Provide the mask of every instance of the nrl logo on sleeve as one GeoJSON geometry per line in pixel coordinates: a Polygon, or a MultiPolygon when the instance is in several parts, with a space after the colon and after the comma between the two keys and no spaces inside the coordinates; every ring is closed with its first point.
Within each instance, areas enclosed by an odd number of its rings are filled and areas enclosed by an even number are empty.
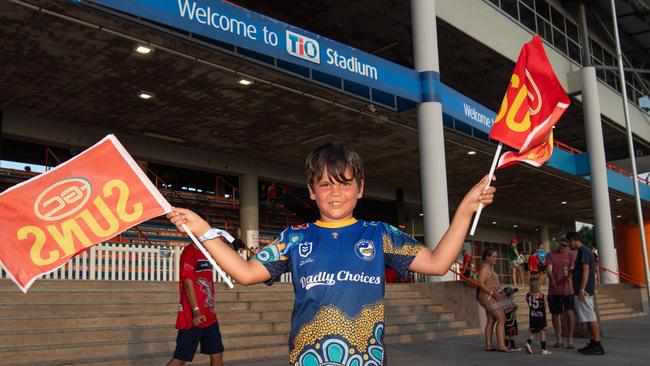
{"type": "Polygon", "coordinates": [[[362,239],[356,243],[355,248],[355,252],[359,258],[365,261],[370,261],[374,258],[375,254],[375,246],[373,241],[362,239]]]}
{"type": "Polygon", "coordinates": [[[312,242],[305,242],[299,244],[299,255],[302,257],[308,257],[312,250],[312,242]]]}

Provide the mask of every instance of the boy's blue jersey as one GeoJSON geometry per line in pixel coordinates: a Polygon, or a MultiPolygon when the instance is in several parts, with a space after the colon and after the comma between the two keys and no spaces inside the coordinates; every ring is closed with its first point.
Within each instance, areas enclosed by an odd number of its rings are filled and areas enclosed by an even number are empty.
{"type": "Polygon", "coordinates": [[[336,225],[320,222],[291,227],[284,230],[276,241],[259,252],[256,257],[271,274],[271,283],[285,272],[291,272],[295,294],[291,331],[289,341],[290,363],[297,366],[336,365],[352,365],[359,366],[382,365],[384,358],[384,275],[385,265],[393,268],[405,279],[409,277],[408,267],[423,246],[406,234],[386,223],[351,220],[336,225]]]}

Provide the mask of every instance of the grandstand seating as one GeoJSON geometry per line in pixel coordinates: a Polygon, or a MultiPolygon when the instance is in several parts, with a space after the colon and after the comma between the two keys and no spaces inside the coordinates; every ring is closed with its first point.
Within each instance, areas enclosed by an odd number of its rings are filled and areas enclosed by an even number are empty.
{"type": "MultiPolygon", "coordinates": [[[[173,205],[191,208],[208,220],[214,226],[232,232],[239,226],[239,200],[235,197],[226,198],[225,196],[180,190],[174,190],[161,187],[163,182],[159,179],[151,179],[159,184],[158,188],[162,195],[173,205]]],[[[147,245],[178,246],[185,246],[189,242],[184,234],[178,232],[172,224],[162,216],[145,222],[126,231],[108,241],[112,243],[147,245]]],[[[294,225],[304,223],[299,217],[281,204],[274,209],[261,201],[260,208],[260,219],[259,240],[260,246],[268,245],[287,225],[294,225]]],[[[19,170],[0,168],[0,190],[4,190],[14,185],[38,175],[38,173],[28,172],[19,170]]]]}

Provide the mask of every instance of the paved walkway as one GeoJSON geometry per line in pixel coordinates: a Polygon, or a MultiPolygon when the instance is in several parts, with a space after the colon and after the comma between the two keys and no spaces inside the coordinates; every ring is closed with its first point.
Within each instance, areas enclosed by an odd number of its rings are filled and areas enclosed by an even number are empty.
{"type": "MultiPolygon", "coordinates": [[[[554,334],[547,338],[551,339],[549,348],[554,354],[543,356],[539,354],[528,355],[524,352],[519,352],[508,354],[493,352],[488,353],[483,350],[483,335],[443,339],[437,341],[389,346],[388,351],[389,366],[437,366],[460,365],[488,365],[492,366],[513,365],[541,365],[558,364],[564,366],[579,365],[599,366],[650,365],[650,316],[621,320],[604,321],[602,325],[604,334],[603,343],[606,352],[605,356],[584,356],[573,350],[551,348],[554,338],[554,334]]],[[[228,366],[288,366],[288,360],[283,357],[252,361],[228,362],[228,366]]],[[[525,339],[527,332],[519,332],[518,347],[525,339]]],[[[586,342],[582,339],[576,339],[577,349],[586,342]]],[[[536,340],[533,345],[539,350],[539,344],[536,340]]]]}

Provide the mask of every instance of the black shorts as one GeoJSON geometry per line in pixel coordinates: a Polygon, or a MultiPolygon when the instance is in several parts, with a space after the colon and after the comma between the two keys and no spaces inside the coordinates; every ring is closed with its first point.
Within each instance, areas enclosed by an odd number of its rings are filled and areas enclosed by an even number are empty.
{"type": "Polygon", "coordinates": [[[558,315],[562,313],[567,310],[575,310],[574,295],[548,295],[548,304],[551,314],[558,315]]]}
{"type": "Polygon", "coordinates": [[[179,360],[190,362],[192,361],[198,345],[201,344],[201,353],[210,355],[224,352],[218,321],[205,328],[201,328],[195,327],[188,330],[179,330],[176,341],[176,348],[174,352],[173,357],[179,360]]]}

